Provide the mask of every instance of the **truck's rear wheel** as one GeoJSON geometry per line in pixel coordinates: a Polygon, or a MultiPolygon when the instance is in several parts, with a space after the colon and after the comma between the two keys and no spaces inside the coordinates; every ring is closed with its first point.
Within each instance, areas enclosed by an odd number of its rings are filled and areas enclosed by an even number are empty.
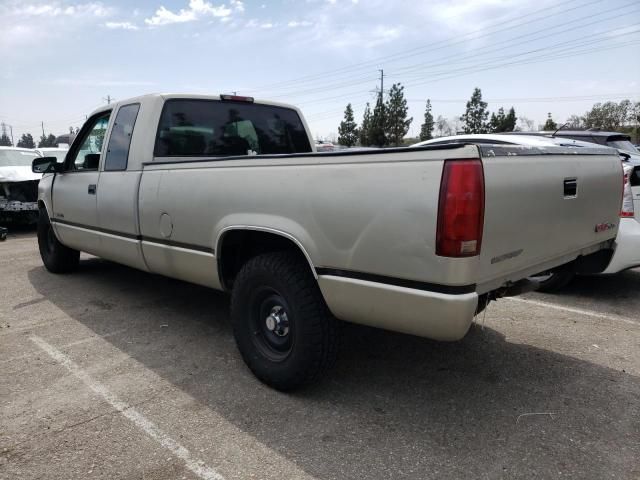
{"type": "Polygon", "coordinates": [[[310,272],[308,264],[298,254],[287,252],[277,252],[254,257],[243,266],[234,283],[231,301],[231,314],[235,339],[245,363],[261,381],[279,390],[288,391],[313,381],[335,362],[337,346],[337,320],[333,318],[325,303],[317,284],[310,272]]]}
{"type": "Polygon", "coordinates": [[[59,242],[55,235],[46,211],[42,209],[38,218],[37,233],[40,255],[47,270],[53,273],[67,273],[76,269],[78,265],[80,252],[65,246],[59,242]]]}

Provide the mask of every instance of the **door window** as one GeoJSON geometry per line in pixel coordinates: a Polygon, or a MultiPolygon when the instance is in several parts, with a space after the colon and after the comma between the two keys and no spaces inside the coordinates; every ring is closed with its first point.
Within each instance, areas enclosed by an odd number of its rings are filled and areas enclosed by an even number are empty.
{"type": "Polygon", "coordinates": [[[128,155],[133,131],[140,104],[132,104],[121,107],[118,112],[110,136],[106,154],[104,170],[111,171],[126,170],[128,161],[128,155]]]}
{"type": "Polygon", "coordinates": [[[84,133],[80,140],[79,146],[74,153],[69,166],[69,170],[79,171],[94,170],[98,169],[101,154],[109,120],[110,112],[95,117],[92,124],[83,129],[84,133]]]}

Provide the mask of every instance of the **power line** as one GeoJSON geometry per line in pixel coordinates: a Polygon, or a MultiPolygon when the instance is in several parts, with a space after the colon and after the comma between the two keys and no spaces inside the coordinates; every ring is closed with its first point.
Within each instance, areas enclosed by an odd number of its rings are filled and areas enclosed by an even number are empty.
{"type": "MultiPolygon", "coordinates": [[[[508,27],[487,32],[485,28],[475,30],[461,36],[451,37],[448,39],[435,42],[401,52],[376,58],[371,60],[354,64],[336,69],[330,70],[315,74],[308,75],[285,81],[277,82],[259,87],[253,87],[252,91],[267,89],[283,88],[287,85],[292,84],[308,83],[309,79],[315,79],[333,75],[340,72],[369,68],[384,61],[393,62],[416,56],[429,51],[437,50],[451,46],[464,43],[472,38],[464,39],[464,37],[471,37],[475,34],[485,32],[484,34],[474,37],[473,38],[475,40],[543,20],[578,9],[601,2],[603,0],[595,0],[585,3],[534,19],[512,25],[508,27]],[[432,48],[438,45],[442,45],[437,48],[432,48]]],[[[496,23],[488,28],[492,29],[498,26],[510,23],[514,21],[527,18],[542,12],[547,13],[558,6],[553,6],[536,10],[527,14],[496,23]]],[[[577,0],[570,0],[562,6],[569,4],[577,0]]]]}
{"type": "MultiPolygon", "coordinates": [[[[603,47],[578,51],[575,47],[598,42],[607,41],[615,36],[606,38],[599,40],[585,40],[575,39],[548,46],[543,49],[536,49],[532,51],[549,50],[552,54],[545,53],[541,56],[521,59],[517,61],[511,61],[504,63],[489,65],[484,61],[475,65],[469,66],[454,70],[446,70],[423,77],[422,81],[405,83],[406,87],[421,85],[435,81],[493,69],[505,66],[511,66],[548,61],[569,56],[578,56],[597,51],[609,49],[626,45],[620,44],[608,47],[603,47]],[[565,51],[570,55],[556,55],[565,51]],[[576,45],[567,46],[571,43],[576,43],[576,45]],[[532,61],[530,60],[540,58],[540,60],[532,61]]],[[[344,98],[357,97],[360,92],[356,91],[334,96],[314,99],[304,102],[300,102],[301,105],[306,105],[344,98]]],[[[511,60],[516,56],[521,56],[525,54],[513,55],[512,53],[501,57],[497,57],[492,61],[511,60]]],[[[610,32],[604,32],[599,35],[605,35],[610,32]]],[[[629,36],[625,31],[624,36],[629,36]]],[[[619,30],[617,28],[612,31],[619,30]]]]}
{"type": "MultiPolygon", "coordinates": [[[[601,18],[592,22],[568,28],[565,27],[569,24],[604,15],[610,14],[610,12],[589,15],[572,20],[536,31],[510,38],[497,43],[494,45],[508,44],[508,48],[559,35],[572,31],[584,28],[623,16],[627,16],[638,9],[636,7],[632,12],[620,13],[619,10],[607,18],[603,19],[601,18]],[[532,35],[539,35],[524,41],[513,43],[513,40],[520,39],[532,35]],[[561,28],[564,30],[550,34],[547,30],[552,30],[557,28],[561,28]]],[[[344,83],[336,83],[304,90],[297,90],[290,91],[285,94],[275,95],[270,96],[271,98],[294,97],[299,95],[323,92],[367,83],[371,81],[372,77],[359,77],[359,81],[344,83]]],[[[433,63],[433,61],[426,65],[430,68],[442,65],[449,65],[459,63],[464,63],[463,60],[468,58],[477,59],[479,57],[495,51],[503,51],[504,47],[496,47],[489,49],[481,47],[472,50],[465,55],[452,60],[450,56],[439,57],[435,60],[442,59],[442,63],[433,63]]],[[[550,49],[566,43],[583,41],[583,37],[574,39],[534,50],[542,50],[546,48],[550,49]]],[[[595,34],[597,36],[619,31],[621,27],[617,26],[614,29],[595,34]]],[[[403,69],[409,71],[421,68],[421,66],[412,66],[398,69],[394,72],[401,72],[403,69]]],[[[631,3],[622,8],[626,8],[633,5],[637,5],[637,3],[631,3]]],[[[391,76],[398,77],[397,73],[393,73],[391,76]]],[[[628,35],[627,31],[620,34],[628,35]]],[[[512,57],[515,54],[507,54],[512,57]]],[[[638,25],[637,23],[630,26],[638,25]]]]}

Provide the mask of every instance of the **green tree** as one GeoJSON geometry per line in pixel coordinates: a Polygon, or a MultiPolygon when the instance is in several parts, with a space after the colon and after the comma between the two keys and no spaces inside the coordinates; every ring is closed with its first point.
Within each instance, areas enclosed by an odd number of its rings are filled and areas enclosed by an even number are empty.
{"type": "Polygon", "coordinates": [[[489,131],[497,133],[502,132],[510,132],[515,130],[517,119],[513,106],[509,111],[506,115],[504,109],[500,107],[497,114],[492,113],[489,123],[489,131]]]}
{"type": "Polygon", "coordinates": [[[434,121],[430,99],[427,99],[424,117],[424,122],[421,126],[421,129],[419,137],[421,141],[429,140],[433,138],[432,134],[434,129],[434,121]]]}
{"type": "Polygon", "coordinates": [[[584,118],[584,126],[587,128],[599,128],[607,130],[619,130],[620,128],[633,122],[634,111],[635,107],[629,100],[623,100],[618,103],[609,101],[604,103],[598,103],[594,104],[591,110],[585,113],[584,118]]]}
{"type": "Polygon", "coordinates": [[[406,99],[404,97],[404,87],[399,83],[393,84],[389,92],[389,96],[385,110],[386,119],[385,126],[386,135],[388,142],[396,146],[402,145],[403,139],[408,132],[413,118],[407,118],[408,112],[408,107],[406,99]]]}
{"type": "Polygon", "coordinates": [[[515,130],[518,118],[516,115],[514,107],[512,106],[506,116],[505,120],[503,124],[503,130],[501,131],[507,132],[511,132],[515,130]]]}
{"type": "Polygon", "coordinates": [[[369,103],[367,102],[364,112],[360,130],[359,131],[359,141],[361,146],[367,146],[371,145],[370,137],[371,123],[372,117],[369,103]]]}
{"type": "Polygon", "coordinates": [[[25,133],[27,134],[23,134],[17,144],[17,147],[28,148],[36,148],[35,142],[31,134],[29,133],[25,133]]]}
{"type": "Polygon", "coordinates": [[[47,136],[43,134],[40,138],[39,142],[38,143],[38,148],[47,147],[57,147],[56,138],[52,133],[47,136]]]}
{"type": "Polygon", "coordinates": [[[487,103],[483,101],[481,91],[479,88],[475,88],[470,100],[466,105],[466,112],[459,119],[464,123],[463,128],[464,133],[487,133],[489,126],[487,122],[489,114],[487,110],[487,103]]]}
{"type": "Polygon", "coordinates": [[[6,131],[6,125],[2,122],[1,129],[2,127],[2,132],[0,136],[0,146],[12,146],[12,144],[11,140],[7,134],[6,131]]]}
{"type": "Polygon", "coordinates": [[[369,131],[369,140],[370,144],[380,147],[385,147],[388,143],[388,139],[386,135],[386,117],[385,106],[381,95],[380,95],[375,105],[371,119],[371,125],[369,131]]]}
{"type": "Polygon", "coordinates": [[[547,131],[553,131],[557,130],[558,126],[556,122],[552,119],[551,113],[549,111],[548,116],[548,117],[542,129],[542,130],[547,131]]]}
{"type": "Polygon", "coordinates": [[[350,102],[345,109],[344,120],[340,124],[338,130],[338,143],[350,147],[356,145],[358,138],[358,130],[356,122],[354,120],[353,110],[350,102]]]}
{"type": "Polygon", "coordinates": [[[497,114],[492,113],[489,121],[489,132],[502,132],[502,127],[505,121],[506,117],[503,107],[500,107],[497,114]]]}

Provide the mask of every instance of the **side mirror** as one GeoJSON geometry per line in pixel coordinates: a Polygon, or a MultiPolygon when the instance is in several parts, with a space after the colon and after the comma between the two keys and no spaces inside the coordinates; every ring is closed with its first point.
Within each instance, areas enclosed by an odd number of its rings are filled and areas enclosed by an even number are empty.
{"type": "Polygon", "coordinates": [[[33,160],[32,165],[32,169],[33,173],[43,174],[50,173],[57,173],[62,171],[62,164],[56,163],[58,162],[56,157],[40,157],[33,160]]]}

